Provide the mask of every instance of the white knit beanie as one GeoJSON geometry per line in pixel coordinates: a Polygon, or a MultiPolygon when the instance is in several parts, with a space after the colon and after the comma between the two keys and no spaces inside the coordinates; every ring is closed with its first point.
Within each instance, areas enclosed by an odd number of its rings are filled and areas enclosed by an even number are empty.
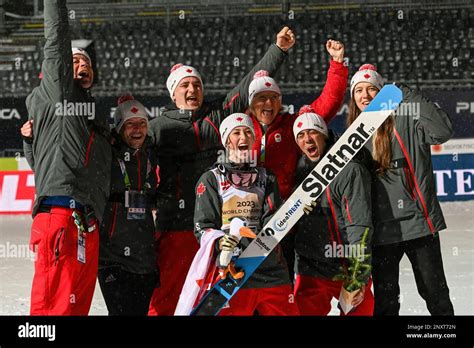
{"type": "Polygon", "coordinates": [[[117,133],[119,133],[124,123],[128,120],[132,118],[141,118],[146,120],[148,127],[148,114],[145,108],[141,103],[134,99],[130,96],[126,96],[119,98],[117,107],[114,113],[114,125],[117,133]]]}
{"type": "Polygon", "coordinates": [[[171,99],[173,99],[174,92],[177,86],[182,79],[188,77],[197,77],[200,81],[202,86],[202,90],[204,90],[201,76],[197,70],[194,67],[181,64],[176,64],[171,68],[169,77],[167,79],[166,85],[168,90],[170,94],[171,99]]]}
{"type": "Polygon", "coordinates": [[[351,80],[350,87],[351,97],[353,96],[353,92],[356,85],[361,82],[368,82],[372,84],[380,90],[384,84],[382,76],[378,73],[376,67],[370,64],[363,64],[359,69],[354,75],[351,80]]]}
{"type": "Polygon", "coordinates": [[[327,137],[328,135],[328,131],[327,126],[323,118],[319,115],[315,113],[309,105],[306,105],[300,108],[299,115],[295,121],[293,125],[293,131],[295,139],[296,140],[299,133],[304,130],[311,129],[315,130],[323,134],[327,137]]]}
{"type": "Polygon", "coordinates": [[[248,115],[241,113],[234,113],[225,118],[221,124],[219,129],[221,136],[221,140],[224,147],[226,147],[229,135],[233,129],[240,126],[244,126],[249,128],[255,138],[255,134],[252,119],[248,115]]]}
{"type": "Polygon", "coordinates": [[[76,47],[72,47],[72,55],[74,56],[76,54],[80,54],[86,57],[89,61],[89,65],[93,66],[92,65],[92,61],[88,53],[82,48],[76,47]]]}
{"type": "Polygon", "coordinates": [[[263,92],[269,92],[267,91],[275,92],[281,96],[281,91],[278,85],[274,79],[270,77],[268,71],[260,70],[255,73],[252,81],[249,86],[249,105],[251,105],[253,99],[256,94],[263,92]]]}

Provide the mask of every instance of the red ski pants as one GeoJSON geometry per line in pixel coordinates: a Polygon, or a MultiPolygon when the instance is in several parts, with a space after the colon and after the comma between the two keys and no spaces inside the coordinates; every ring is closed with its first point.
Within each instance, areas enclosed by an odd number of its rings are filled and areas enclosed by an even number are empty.
{"type": "Polygon", "coordinates": [[[267,288],[259,288],[241,289],[230,299],[228,308],[224,308],[219,312],[219,316],[252,316],[257,311],[259,315],[266,316],[299,316],[299,311],[294,299],[292,287],[289,285],[284,285],[267,288]]]}
{"type": "MultiPolygon", "coordinates": [[[[334,281],[327,279],[301,275],[297,275],[295,285],[295,300],[299,308],[301,315],[310,316],[325,316],[331,311],[331,301],[333,297],[338,299],[341,289],[342,281],[334,281]]],[[[371,290],[372,280],[370,279],[365,291],[364,300],[354,310],[347,314],[349,316],[372,316],[374,308],[374,297],[371,290]]],[[[345,315],[341,310],[341,316],[345,315]]]]}
{"type": "Polygon", "coordinates": [[[36,251],[35,270],[32,287],[30,315],[88,315],[95,287],[98,267],[99,237],[98,225],[95,231],[83,234],[85,241],[85,263],[78,261],[78,231],[72,216],[73,209],[58,207],[52,207],[50,213],[38,213],[34,218],[31,230],[30,247],[36,251]]]}
{"type": "Polygon", "coordinates": [[[190,231],[170,231],[159,235],[157,251],[157,263],[160,273],[160,287],[154,290],[150,304],[148,315],[173,316],[190,266],[199,247],[198,243],[192,230],[190,231]]]}

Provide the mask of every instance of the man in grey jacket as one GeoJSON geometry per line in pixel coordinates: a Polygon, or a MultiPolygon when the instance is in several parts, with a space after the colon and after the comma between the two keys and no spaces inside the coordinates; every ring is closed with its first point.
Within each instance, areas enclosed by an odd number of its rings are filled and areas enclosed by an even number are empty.
{"type": "Polygon", "coordinates": [[[24,144],[30,164],[35,173],[36,200],[34,205],[30,244],[37,254],[32,290],[30,311],[32,315],[86,315],[89,310],[96,282],[99,238],[98,231],[109,189],[111,152],[105,118],[100,120],[95,117],[95,103],[89,92],[94,80],[90,57],[85,50],[77,48],[71,49],[66,4],[66,0],[44,0],[45,42],[41,84],[27,97],[26,104],[30,118],[34,117],[33,128],[34,137],[30,144],[24,144]]]}

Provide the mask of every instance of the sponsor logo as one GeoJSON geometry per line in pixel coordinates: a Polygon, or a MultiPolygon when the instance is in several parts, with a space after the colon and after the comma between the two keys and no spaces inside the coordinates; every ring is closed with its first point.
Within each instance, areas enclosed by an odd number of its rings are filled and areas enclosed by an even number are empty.
{"type": "Polygon", "coordinates": [[[284,217],[280,219],[275,221],[273,227],[275,230],[279,232],[284,231],[288,223],[288,221],[294,213],[298,211],[299,208],[303,206],[301,199],[299,199],[287,210],[289,211],[285,212],[284,217]]]}
{"type": "Polygon", "coordinates": [[[5,120],[10,120],[14,118],[20,120],[21,118],[19,112],[15,109],[0,109],[0,119],[5,120]]]}
{"type": "Polygon", "coordinates": [[[356,151],[360,149],[367,140],[372,134],[374,130],[368,131],[364,129],[365,125],[362,122],[352,133],[348,135],[348,142],[337,147],[333,146],[326,156],[327,162],[320,171],[313,170],[306,179],[302,182],[302,188],[305,192],[309,193],[311,198],[317,198],[344,167],[351,157],[355,155],[356,151]]]}
{"type": "Polygon", "coordinates": [[[270,251],[270,249],[261,239],[257,237],[257,240],[256,238],[255,243],[265,250],[268,251],[270,251]]]}
{"type": "Polygon", "coordinates": [[[466,111],[472,114],[473,112],[474,114],[474,102],[457,102],[456,107],[456,113],[458,114],[462,112],[466,111]]]}

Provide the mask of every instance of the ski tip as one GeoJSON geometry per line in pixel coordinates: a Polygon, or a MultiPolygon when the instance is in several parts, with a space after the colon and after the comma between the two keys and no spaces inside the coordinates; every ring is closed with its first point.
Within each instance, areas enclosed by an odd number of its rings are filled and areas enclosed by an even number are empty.
{"type": "Polygon", "coordinates": [[[395,110],[402,101],[403,97],[402,91],[394,84],[386,84],[380,91],[363,112],[394,110],[395,110]]]}

